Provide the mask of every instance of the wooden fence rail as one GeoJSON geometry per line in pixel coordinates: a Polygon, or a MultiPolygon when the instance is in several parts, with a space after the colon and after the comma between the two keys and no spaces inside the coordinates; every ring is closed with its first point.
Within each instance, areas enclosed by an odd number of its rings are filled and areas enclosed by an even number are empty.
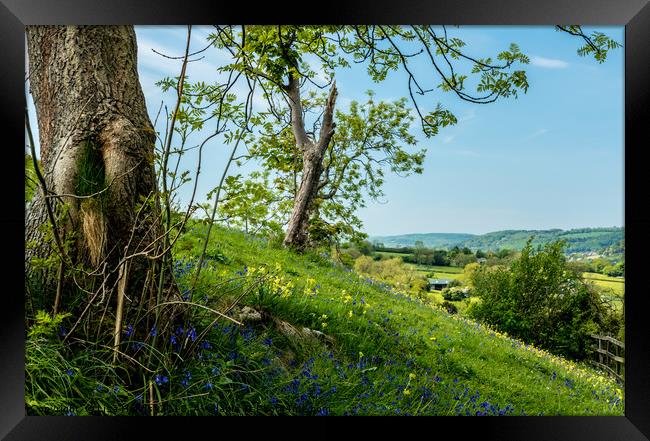
{"type": "Polygon", "coordinates": [[[607,336],[590,335],[597,342],[594,346],[594,359],[590,362],[597,367],[605,371],[622,383],[624,382],[625,347],[624,343],[611,337],[607,336]]]}

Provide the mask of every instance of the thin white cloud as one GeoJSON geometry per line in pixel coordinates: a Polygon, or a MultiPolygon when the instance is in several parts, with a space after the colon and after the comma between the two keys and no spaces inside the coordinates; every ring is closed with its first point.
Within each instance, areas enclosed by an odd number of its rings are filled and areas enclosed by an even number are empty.
{"type": "Polygon", "coordinates": [[[532,56],[530,60],[532,65],[544,68],[553,69],[562,69],[568,67],[569,64],[563,60],[547,58],[538,56],[532,56]]]}
{"type": "Polygon", "coordinates": [[[476,110],[475,108],[471,108],[463,114],[458,120],[459,123],[464,122],[466,122],[475,118],[476,116],[476,110]]]}
{"type": "Polygon", "coordinates": [[[478,152],[470,150],[460,149],[454,149],[453,152],[457,154],[457,155],[469,157],[479,157],[480,155],[478,152]]]}
{"type": "Polygon", "coordinates": [[[549,133],[549,129],[544,128],[540,128],[524,138],[524,140],[530,140],[534,138],[538,137],[547,133],[548,131],[549,133]]]}
{"type": "Polygon", "coordinates": [[[448,144],[452,142],[454,140],[455,136],[456,135],[448,135],[450,136],[445,136],[442,141],[444,144],[448,144]]]}

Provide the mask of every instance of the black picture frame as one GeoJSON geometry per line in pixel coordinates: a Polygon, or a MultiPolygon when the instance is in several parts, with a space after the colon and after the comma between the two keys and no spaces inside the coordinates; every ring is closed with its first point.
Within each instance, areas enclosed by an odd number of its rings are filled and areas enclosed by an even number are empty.
{"type": "MultiPolygon", "coordinates": [[[[429,428],[439,436],[441,427],[453,428],[454,437],[467,436],[504,440],[641,440],[650,438],[650,339],[644,318],[648,313],[643,281],[644,256],[650,248],[650,216],[647,211],[646,174],[643,151],[648,143],[645,128],[650,120],[650,6],[647,0],[587,0],[538,2],[531,0],[460,0],[450,2],[415,0],[333,1],[302,6],[293,2],[270,2],[260,5],[211,1],[181,3],[168,0],[114,1],[80,0],[0,0],[1,57],[0,82],[3,89],[2,121],[5,125],[2,140],[7,165],[1,175],[5,192],[0,221],[6,259],[2,266],[4,294],[0,308],[2,353],[0,360],[0,435],[8,440],[29,439],[113,439],[152,437],[157,427],[168,435],[180,431],[186,432],[192,425],[158,419],[94,417],[77,418],[25,416],[24,393],[24,303],[22,298],[24,265],[18,256],[24,255],[24,201],[21,194],[23,173],[20,144],[24,145],[24,83],[25,49],[24,26],[32,24],[119,24],[290,23],[313,24],[333,23],[448,24],[541,25],[539,24],[625,25],[625,219],[626,241],[626,356],[625,417],[533,417],[481,418],[453,419],[418,420],[419,430],[429,428]]],[[[323,433],[336,426],[327,422],[318,426],[323,433]]],[[[358,424],[365,430],[384,424],[358,424]]],[[[274,423],[266,421],[261,426],[269,431],[274,423]]],[[[285,430],[280,436],[296,435],[285,430]]],[[[220,425],[208,424],[217,430],[220,425]]],[[[407,427],[414,429],[410,419],[407,427]]]]}

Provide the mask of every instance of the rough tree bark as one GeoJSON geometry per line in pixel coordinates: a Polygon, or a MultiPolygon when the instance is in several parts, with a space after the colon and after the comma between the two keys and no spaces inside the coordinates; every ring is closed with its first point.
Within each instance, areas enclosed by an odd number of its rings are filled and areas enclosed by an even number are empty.
{"type": "MultiPolygon", "coordinates": [[[[40,159],[48,191],[62,196],[48,199],[53,203],[67,206],[67,214],[58,219],[59,227],[74,238],[71,255],[74,264],[83,263],[91,267],[104,265],[117,276],[119,263],[123,256],[144,251],[162,232],[158,206],[155,202],[139,210],[138,205],[144,197],[156,202],[156,181],[153,161],[155,134],[147,112],[137,72],[136,55],[137,51],[135,31],[132,26],[28,26],[29,85],[35,103],[40,139],[40,159]],[[99,195],[84,198],[74,197],[90,178],[98,181],[102,191],[99,195]]],[[[30,262],[34,256],[44,257],[55,251],[45,238],[41,226],[48,222],[43,195],[38,191],[26,212],[26,272],[28,277],[34,270],[30,262]]],[[[143,256],[129,260],[125,292],[129,298],[139,297],[147,274],[154,261],[143,256]]],[[[150,255],[160,251],[154,248],[150,255]]]]}
{"type": "Polygon", "coordinates": [[[301,100],[299,79],[292,75],[286,88],[291,114],[291,125],[296,143],[302,153],[303,159],[303,166],[300,185],[296,194],[284,241],[284,245],[299,250],[305,249],[308,239],[308,225],[314,199],[320,188],[320,181],[323,170],[323,158],[334,133],[335,123],[333,122],[334,110],[337,94],[336,83],[333,84],[326,101],[321,124],[321,128],[318,141],[310,139],[305,130],[301,100]]]}

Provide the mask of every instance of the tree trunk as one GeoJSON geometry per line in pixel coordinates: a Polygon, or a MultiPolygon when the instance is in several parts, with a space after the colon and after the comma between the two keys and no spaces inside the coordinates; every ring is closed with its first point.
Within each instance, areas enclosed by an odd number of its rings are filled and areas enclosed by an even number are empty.
{"type": "Polygon", "coordinates": [[[296,195],[284,242],[285,245],[297,249],[303,249],[308,240],[308,226],[310,213],[320,180],[322,169],[323,152],[320,152],[314,144],[305,148],[303,156],[303,167],[300,186],[296,195]]]}
{"type": "MultiPolygon", "coordinates": [[[[150,246],[162,233],[153,160],[155,133],[147,113],[144,96],[139,83],[136,60],[136,36],[132,26],[27,26],[30,89],[35,102],[40,138],[40,160],[49,194],[61,195],[47,199],[65,215],[57,219],[59,229],[74,237],[69,255],[73,265],[83,264],[90,268],[106,266],[116,281],[124,256],[145,251],[151,256],[160,251],[160,246],[150,246]],[[139,206],[145,198],[151,203],[139,206]]],[[[46,239],[41,226],[48,223],[43,194],[37,193],[26,212],[26,272],[29,278],[35,271],[31,259],[35,257],[46,257],[55,251],[46,239]]],[[[146,275],[154,261],[142,256],[129,260],[125,294],[132,300],[140,296],[146,275]]],[[[166,288],[172,287],[171,278],[167,277],[166,288]]]]}
{"type": "Polygon", "coordinates": [[[309,219],[315,196],[318,192],[323,168],[323,158],[334,132],[335,125],[333,121],[334,110],[337,94],[337,89],[335,83],[331,89],[324,110],[319,140],[314,141],[309,138],[304,128],[300,91],[298,79],[292,76],[286,89],[289,104],[291,111],[291,124],[296,142],[303,155],[303,167],[300,184],[295,197],[291,216],[288,225],[284,241],[284,245],[299,250],[304,249],[308,241],[308,233],[309,219]]]}

